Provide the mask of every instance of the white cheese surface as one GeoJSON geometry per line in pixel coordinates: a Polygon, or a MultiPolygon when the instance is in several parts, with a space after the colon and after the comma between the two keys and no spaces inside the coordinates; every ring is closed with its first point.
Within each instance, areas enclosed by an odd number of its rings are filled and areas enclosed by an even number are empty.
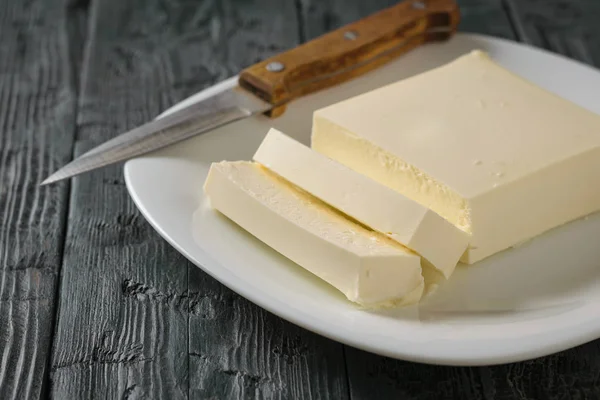
{"type": "Polygon", "coordinates": [[[421,261],[418,255],[389,239],[348,220],[330,207],[255,163],[247,162],[223,162],[212,164],[204,188],[212,206],[263,242],[341,291],[351,301],[367,307],[416,303],[420,299],[424,286],[421,270],[421,261]]]}
{"type": "Polygon", "coordinates": [[[285,179],[347,215],[372,229],[384,234],[420,254],[447,277],[451,275],[455,267],[468,245],[469,235],[457,228],[434,212],[403,195],[305,146],[275,129],[271,129],[254,155],[255,160],[285,179]]]}
{"type": "Polygon", "coordinates": [[[402,193],[435,211],[464,230],[472,233],[472,241],[463,261],[472,263],[570,221],[600,209],[600,187],[596,184],[600,178],[600,117],[521,78],[497,64],[481,51],[474,51],[446,65],[324,108],[314,113],[312,148],[402,193]]]}

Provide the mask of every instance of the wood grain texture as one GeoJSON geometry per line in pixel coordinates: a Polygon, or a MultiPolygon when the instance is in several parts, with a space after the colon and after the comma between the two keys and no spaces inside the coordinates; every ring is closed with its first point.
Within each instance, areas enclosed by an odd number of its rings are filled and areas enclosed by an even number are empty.
{"type": "MultiPolygon", "coordinates": [[[[69,220],[61,279],[60,303],[50,376],[52,397],[57,398],[188,398],[188,320],[187,262],[154,232],[140,215],[127,195],[120,165],[81,176],[73,180],[69,220]]],[[[88,42],[82,65],[82,83],[77,122],[78,129],[75,153],[79,154],[97,144],[125,130],[152,118],[169,105],[213,82],[228,75],[227,67],[211,56],[211,37],[214,27],[207,16],[207,6],[180,2],[114,0],[92,2],[90,6],[88,42]]]]}
{"type": "Polygon", "coordinates": [[[343,399],[349,398],[342,345],[306,331],[267,312],[234,293],[200,271],[195,269],[190,271],[190,292],[194,294],[193,312],[190,316],[190,399],[343,399]]]}
{"type": "Polygon", "coordinates": [[[374,357],[356,350],[349,352],[349,375],[352,383],[351,387],[352,399],[397,399],[439,400],[464,399],[524,400],[537,399],[600,399],[599,371],[600,359],[597,352],[589,352],[585,345],[566,352],[530,361],[490,367],[452,367],[430,366],[398,361],[382,357],[374,357]]]}
{"type": "Polygon", "coordinates": [[[465,32],[478,33],[512,40],[516,39],[515,33],[512,26],[512,22],[506,12],[505,3],[501,0],[458,0],[461,10],[462,19],[459,30],[465,32]]]}
{"type": "MultiPolygon", "coordinates": [[[[306,39],[311,39],[331,30],[336,29],[343,25],[397,3],[397,0],[357,1],[351,2],[340,0],[329,0],[325,1],[311,0],[296,0],[303,24],[301,31],[306,39]]],[[[514,35],[510,22],[506,14],[501,0],[457,0],[461,13],[461,19],[459,30],[465,32],[485,33],[490,35],[513,39],[514,35]]]]}
{"type": "Polygon", "coordinates": [[[507,0],[508,9],[515,22],[515,26],[521,39],[526,42],[592,65],[600,66],[600,2],[593,0],[529,0],[525,1],[507,0]]]}
{"type": "MultiPolygon", "coordinates": [[[[153,231],[136,210],[126,193],[120,165],[77,177],[73,180],[69,221],[61,280],[60,309],[52,358],[51,389],[54,398],[188,398],[291,398],[344,398],[347,392],[341,345],[323,339],[286,323],[232,293],[185,260],[153,231]]],[[[298,43],[294,3],[275,3],[263,0],[186,2],[182,1],[106,0],[91,2],[89,40],[83,64],[83,76],[75,154],[80,154],[95,145],[154,116],[168,106],[205,87],[236,73],[240,69],[298,43]]]]}
{"type": "Polygon", "coordinates": [[[79,23],[78,16],[73,14],[69,4],[61,0],[34,0],[25,2],[0,1],[0,45],[0,399],[19,399],[40,398],[44,393],[48,367],[56,301],[56,292],[65,226],[64,219],[67,207],[67,184],[39,189],[38,184],[43,177],[71,157],[75,123],[76,93],[74,70],[70,61],[81,46],[81,37],[69,34],[73,25],[79,23]]]}

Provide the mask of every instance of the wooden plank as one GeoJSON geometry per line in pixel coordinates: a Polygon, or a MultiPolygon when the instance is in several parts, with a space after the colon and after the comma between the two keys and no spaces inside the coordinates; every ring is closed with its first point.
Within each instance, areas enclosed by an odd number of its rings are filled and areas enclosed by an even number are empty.
{"type": "MultiPolygon", "coordinates": [[[[196,267],[190,265],[152,230],[135,209],[124,188],[120,167],[112,167],[76,178],[73,183],[69,223],[61,283],[60,309],[52,363],[52,393],[55,398],[119,397],[196,398],[228,398],[234,396],[269,398],[300,396],[304,398],[345,398],[347,393],[342,347],[284,322],[227,290],[196,267]]],[[[298,41],[294,3],[276,3],[260,0],[250,2],[210,1],[200,3],[99,0],[92,3],[90,14],[90,38],[84,63],[76,154],[152,117],[168,106],[266,56],[292,46],[298,41]]]]}
{"type": "Polygon", "coordinates": [[[338,28],[344,25],[376,12],[384,8],[397,4],[397,0],[356,1],[350,2],[342,0],[329,0],[325,1],[313,0],[301,0],[297,2],[302,21],[301,31],[305,37],[304,39],[309,40],[322,34],[338,28]]]}
{"type": "MultiPolygon", "coordinates": [[[[188,388],[188,320],[187,262],[160,238],[143,219],[127,195],[120,165],[79,177],[73,180],[61,283],[60,303],[51,368],[51,392],[53,398],[187,398],[188,388]]],[[[211,25],[205,7],[174,2],[113,0],[92,2],[89,17],[89,39],[82,68],[82,83],[75,154],[79,154],[97,144],[156,115],[165,108],[228,73],[216,61],[210,63],[211,25]]]]}
{"type": "MultiPolygon", "coordinates": [[[[306,39],[310,39],[387,7],[397,4],[397,0],[358,1],[352,2],[341,0],[320,1],[316,0],[300,0],[298,6],[303,20],[302,32],[306,39]]],[[[514,35],[510,23],[500,0],[459,0],[462,17],[460,30],[466,32],[486,33],[490,35],[513,39],[514,35]]]]}
{"type": "Polygon", "coordinates": [[[217,399],[259,398],[264,399],[348,399],[348,390],[342,345],[302,329],[269,313],[237,295],[196,269],[190,271],[190,285],[195,303],[191,307],[194,311],[190,316],[190,398],[217,399]]]}
{"type": "Polygon", "coordinates": [[[0,148],[0,399],[25,399],[42,397],[45,392],[56,301],[56,291],[64,236],[68,191],[68,185],[64,184],[39,189],[38,184],[43,178],[70,158],[74,134],[76,102],[75,71],[70,61],[78,54],[83,38],[79,35],[69,36],[72,26],[80,22],[81,13],[68,11],[65,2],[60,0],[0,1],[0,148]]]}
{"type": "Polygon", "coordinates": [[[597,351],[590,351],[585,345],[566,352],[530,361],[490,367],[447,367],[424,365],[398,361],[382,357],[372,357],[364,353],[355,351],[348,359],[351,367],[349,371],[352,399],[416,399],[420,400],[467,399],[575,399],[599,398],[600,394],[600,358],[597,351]]]}
{"type": "Polygon", "coordinates": [[[589,64],[600,66],[600,27],[598,23],[600,16],[600,2],[591,0],[546,0],[542,1],[530,0],[523,1],[507,0],[508,8],[513,19],[518,33],[523,41],[589,64]]]}
{"type": "MultiPolygon", "coordinates": [[[[189,282],[192,312],[189,317],[190,331],[190,398],[215,399],[257,398],[274,399],[343,399],[348,397],[347,381],[341,345],[286,322],[233,293],[197,268],[191,267],[189,271],[189,282]]],[[[298,43],[298,31],[296,9],[292,1],[276,2],[265,0],[255,0],[250,2],[238,1],[224,1],[224,6],[218,15],[224,21],[238,21],[239,28],[229,34],[228,50],[215,49],[217,57],[231,66],[232,72],[293,46],[298,43]]]]}
{"type": "Polygon", "coordinates": [[[510,20],[507,14],[502,0],[456,0],[461,8],[462,17],[460,31],[467,32],[484,34],[514,40],[515,34],[510,20]]]}

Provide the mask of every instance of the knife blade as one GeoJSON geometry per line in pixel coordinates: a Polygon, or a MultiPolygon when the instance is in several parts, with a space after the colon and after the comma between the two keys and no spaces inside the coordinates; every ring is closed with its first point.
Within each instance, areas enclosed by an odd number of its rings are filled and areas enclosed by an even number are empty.
{"type": "Polygon", "coordinates": [[[45,185],[105,166],[129,159],[170,145],[207,131],[222,124],[232,122],[261,112],[265,112],[272,108],[271,104],[243,91],[236,88],[232,88],[173,113],[135,128],[108,141],[83,154],[48,177],[41,185],[45,185]]]}
{"type": "Polygon", "coordinates": [[[241,72],[237,86],[163,117],[146,123],[116,137],[83,154],[51,175],[40,184],[45,185],[145,154],[176,143],[226,124],[261,113],[274,118],[285,112],[286,104],[294,99],[338,84],[370,71],[426,42],[447,40],[456,31],[460,18],[459,9],[454,0],[408,0],[338,29],[290,50],[253,65],[241,72]]]}

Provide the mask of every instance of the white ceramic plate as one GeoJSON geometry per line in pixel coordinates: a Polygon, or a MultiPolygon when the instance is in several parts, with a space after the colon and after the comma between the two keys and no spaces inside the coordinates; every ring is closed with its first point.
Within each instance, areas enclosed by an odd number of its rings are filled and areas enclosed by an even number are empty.
{"type": "MultiPolygon", "coordinates": [[[[600,337],[600,215],[594,215],[554,230],[517,248],[509,250],[469,267],[461,266],[450,281],[428,302],[417,307],[380,312],[359,311],[333,289],[272,250],[207,206],[202,186],[211,162],[223,160],[249,160],[271,125],[308,144],[313,110],[362,92],[443,64],[472,49],[483,49],[501,64],[544,87],[600,114],[600,72],[586,66],[537,49],[489,37],[460,34],[447,43],[427,45],[372,73],[344,85],[294,102],[282,117],[272,120],[261,116],[234,123],[151,155],[130,161],[124,166],[128,190],[142,213],[160,234],[191,261],[233,290],[264,308],[300,326],[346,344],[382,355],[421,362],[454,365],[479,365],[518,361],[557,352],[600,337]]],[[[192,97],[174,108],[202,99],[210,94],[235,84],[235,78],[192,97]]]]}

